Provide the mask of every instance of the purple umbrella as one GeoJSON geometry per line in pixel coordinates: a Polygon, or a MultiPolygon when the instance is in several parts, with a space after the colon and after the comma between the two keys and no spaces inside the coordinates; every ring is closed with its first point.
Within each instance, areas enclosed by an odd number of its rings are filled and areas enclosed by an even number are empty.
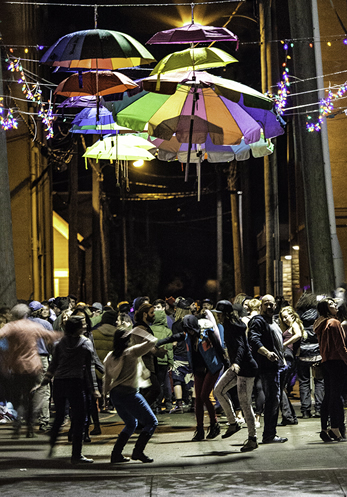
{"type": "Polygon", "coordinates": [[[180,27],[158,32],[145,43],[150,44],[182,44],[203,42],[238,41],[238,37],[228,29],[224,27],[204,26],[200,24],[192,22],[191,24],[180,27]]]}

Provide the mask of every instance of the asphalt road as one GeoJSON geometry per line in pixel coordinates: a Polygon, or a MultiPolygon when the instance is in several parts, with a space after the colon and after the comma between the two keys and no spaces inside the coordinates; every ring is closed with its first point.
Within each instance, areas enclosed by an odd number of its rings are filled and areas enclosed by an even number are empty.
{"type": "MultiPolygon", "coordinates": [[[[195,425],[195,414],[158,415],[159,425],[145,452],[154,459],[154,463],[148,464],[133,461],[116,465],[110,465],[110,453],[123,424],[115,413],[100,414],[103,434],[92,438],[92,442],[84,445],[83,455],[94,458],[94,464],[74,466],[70,464],[71,446],[66,437],[67,425],[57,445],[55,457],[48,460],[48,437],[39,431],[33,439],[22,438],[13,440],[11,424],[0,424],[0,496],[50,497],[61,496],[67,497],[110,496],[150,497],[183,496],[195,497],[238,496],[347,496],[347,443],[324,444],[319,437],[320,419],[299,419],[299,425],[278,428],[278,434],[289,438],[285,444],[259,445],[258,449],[249,453],[241,453],[240,449],[247,436],[247,429],[243,428],[231,438],[223,440],[220,435],[215,439],[191,443],[195,425]]],[[[133,435],[124,451],[124,455],[130,455],[137,436],[133,435]]],[[[226,419],[221,417],[222,433],[225,429],[226,419]]],[[[261,441],[262,427],[258,435],[261,441]]]]}

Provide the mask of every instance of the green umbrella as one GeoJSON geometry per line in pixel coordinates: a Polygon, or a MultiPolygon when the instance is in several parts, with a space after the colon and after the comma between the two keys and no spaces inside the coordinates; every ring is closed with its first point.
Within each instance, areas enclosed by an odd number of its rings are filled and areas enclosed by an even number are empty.
{"type": "Polygon", "coordinates": [[[106,136],[103,140],[99,140],[90,147],[88,147],[83,157],[88,158],[94,158],[98,160],[104,159],[105,160],[152,160],[155,158],[148,150],[154,147],[147,140],[137,135],[127,134],[129,135],[106,136]]]}
{"type": "Polygon", "coordinates": [[[200,47],[196,48],[189,48],[182,51],[172,53],[162,59],[154,68],[150,75],[158,75],[171,72],[182,71],[198,70],[216,67],[222,67],[234,62],[239,62],[235,58],[224,51],[214,47],[200,47]]]}

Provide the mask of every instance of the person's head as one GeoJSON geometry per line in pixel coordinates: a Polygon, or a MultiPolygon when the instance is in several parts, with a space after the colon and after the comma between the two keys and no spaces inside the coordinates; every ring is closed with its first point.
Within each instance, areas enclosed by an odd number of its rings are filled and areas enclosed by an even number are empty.
{"type": "Polygon", "coordinates": [[[165,299],[165,310],[168,315],[174,314],[175,310],[175,301],[174,297],[170,296],[172,297],[166,298],[165,299]]]}
{"type": "Polygon", "coordinates": [[[34,315],[38,316],[41,313],[37,312],[42,310],[43,306],[39,301],[36,301],[34,300],[30,302],[29,305],[28,305],[32,314],[34,313],[38,313],[34,315]]]}
{"type": "Polygon", "coordinates": [[[153,323],[154,317],[154,308],[152,304],[147,303],[143,303],[140,307],[135,313],[134,319],[135,318],[135,323],[140,323],[142,322],[148,325],[153,323]]]}
{"type": "Polygon", "coordinates": [[[316,309],[317,307],[317,295],[312,293],[310,293],[304,292],[300,297],[295,306],[296,311],[301,315],[302,314],[307,311],[311,309],[316,309]]]}
{"type": "Polygon", "coordinates": [[[160,310],[164,310],[166,309],[166,305],[165,301],[161,299],[158,299],[153,302],[153,306],[155,311],[160,310]]]}
{"type": "Polygon", "coordinates": [[[117,328],[123,327],[123,328],[127,330],[131,330],[133,327],[133,323],[129,315],[124,313],[119,313],[117,320],[117,328]]]}
{"type": "Polygon", "coordinates": [[[130,312],[131,306],[129,302],[127,301],[122,301],[118,303],[117,308],[119,312],[120,313],[127,314],[130,312]]]}
{"type": "Polygon", "coordinates": [[[267,294],[263,296],[261,303],[261,312],[260,312],[262,316],[267,318],[268,319],[272,319],[273,316],[275,311],[276,305],[275,299],[272,295],[268,294],[267,294]]]}
{"type": "Polygon", "coordinates": [[[338,312],[338,308],[337,304],[334,299],[330,297],[326,297],[318,302],[317,307],[318,313],[322,316],[326,318],[332,317],[336,317],[338,312]]]}
{"type": "Polygon", "coordinates": [[[259,314],[260,313],[261,305],[261,301],[258,299],[254,298],[254,299],[249,300],[247,306],[248,304],[248,309],[250,314],[255,313],[259,314]]]}
{"type": "Polygon", "coordinates": [[[67,309],[61,312],[61,326],[64,331],[65,329],[65,325],[67,321],[70,317],[72,313],[72,311],[71,309],[67,309]]]}
{"type": "Polygon", "coordinates": [[[243,308],[245,313],[247,314],[251,313],[250,312],[248,304],[249,302],[252,298],[250,296],[246,296],[242,301],[241,305],[242,305],[243,308]]]}
{"type": "Polygon", "coordinates": [[[134,302],[134,305],[135,313],[144,303],[149,304],[150,302],[150,300],[148,296],[144,296],[140,297],[137,297],[134,302]]]}
{"type": "Polygon", "coordinates": [[[43,305],[40,311],[40,317],[43,319],[48,319],[50,316],[50,308],[48,304],[43,304],[43,305]]]}
{"type": "Polygon", "coordinates": [[[64,330],[66,336],[73,337],[77,337],[83,334],[84,328],[84,321],[82,316],[74,315],[75,316],[71,316],[66,320],[64,330]]]}
{"type": "Polygon", "coordinates": [[[13,321],[22,319],[26,318],[31,315],[30,314],[30,308],[25,304],[16,304],[11,310],[11,318],[13,321]]]}
{"type": "Polygon", "coordinates": [[[117,312],[113,310],[108,310],[104,312],[101,318],[101,324],[109,324],[113,326],[116,326],[117,324],[118,312],[117,312]]]}
{"type": "Polygon", "coordinates": [[[212,310],[214,305],[213,304],[212,300],[208,299],[204,299],[202,302],[202,309],[212,310]]]}
{"type": "Polygon", "coordinates": [[[279,323],[282,330],[284,331],[289,328],[294,324],[294,322],[298,323],[299,327],[303,330],[303,326],[299,316],[291,306],[286,306],[281,309],[279,313],[279,323]]]}
{"type": "Polygon", "coordinates": [[[73,310],[76,305],[77,303],[77,297],[75,295],[69,294],[68,297],[70,304],[70,305],[73,310]]]}
{"type": "Polygon", "coordinates": [[[200,332],[200,328],[199,324],[198,319],[197,317],[191,314],[189,314],[183,318],[182,324],[183,330],[189,334],[190,336],[195,337],[199,336],[200,332]]]}
{"type": "Polygon", "coordinates": [[[115,358],[119,358],[127,347],[129,343],[130,337],[130,335],[129,330],[123,327],[119,327],[116,331],[113,338],[113,357],[115,358]]]}
{"type": "Polygon", "coordinates": [[[94,302],[91,307],[91,309],[93,313],[93,317],[100,315],[103,311],[103,307],[101,303],[99,302],[94,302]]]}
{"type": "Polygon", "coordinates": [[[91,329],[91,323],[90,318],[87,312],[85,307],[81,306],[77,306],[72,313],[72,316],[78,316],[82,317],[83,327],[83,333],[88,333],[91,329]]]}

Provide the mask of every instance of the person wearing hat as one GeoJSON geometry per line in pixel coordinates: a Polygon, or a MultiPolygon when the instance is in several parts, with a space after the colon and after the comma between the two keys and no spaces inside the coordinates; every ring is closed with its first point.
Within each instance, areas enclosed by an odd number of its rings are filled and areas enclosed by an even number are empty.
{"type": "Polygon", "coordinates": [[[207,298],[202,301],[202,309],[205,310],[203,309],[211,310],[213,309],[214,305],[212,301],[213,300],[211,300],[207,298]]]}
{"type": "Polygon", "coordinates": [[[255,423],[255,416],[252,407],[252,394],[254,382],[258,367],[256,362],[252,356],[251,351],[246,336],[246,326],[240,318],[235,314],[234,309],[238,304],[233,304],[225,299],[217,303],[215,311],[221,313],[224,329],[224,339],[231,365],[223,374],[216,384],[214,390],[214,394],[219,401],[227,417],[229,424],[227,431],[222,436],[222,438],[227,438],[235,434],[241,429],[241,425],[237,421],[236,415],[230,398],[228,392],[232,387],[237,386],[237,392],[240,404],[247,423],[248,433],[248,438],[241,449],[242,452],[252,451],[258,447],[255,423]]]}
{"type": "Polygon", "coordinates": [[[102,321],[101,320],[101,319],[103,311],[103,305],[99,302],[94,302],[90,308],[91,312],[92,310],[91,320],[91,324],[92,328],[93,328],[102,321]]]}

